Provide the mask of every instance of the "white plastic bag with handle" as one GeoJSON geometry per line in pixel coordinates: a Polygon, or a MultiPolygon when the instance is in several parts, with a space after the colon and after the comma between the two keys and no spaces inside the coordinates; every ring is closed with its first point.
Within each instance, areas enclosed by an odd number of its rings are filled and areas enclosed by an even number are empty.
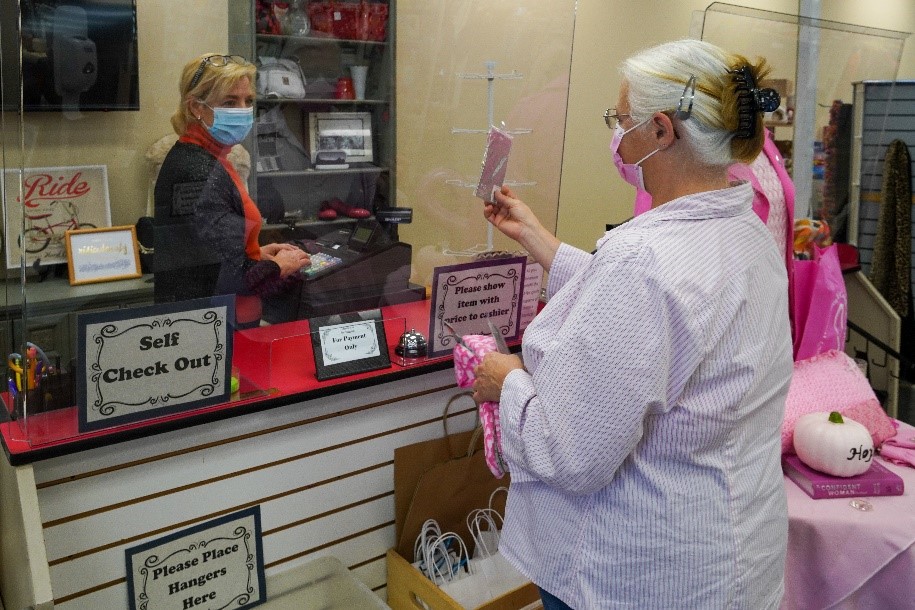
{"type": "Polygon", "coordinates": [[[499,546],[503,517],[493,506],[493,497],[500,491],[508,491],[504,486],[494,491],[489,500],[489,507],[472,511],[467,518],[469,530],[474,541],[474,550],[471,564],[473,571],[483,574],[491,600],[529,582],[527,578],[511,565],[499,551],[499,546]]]}

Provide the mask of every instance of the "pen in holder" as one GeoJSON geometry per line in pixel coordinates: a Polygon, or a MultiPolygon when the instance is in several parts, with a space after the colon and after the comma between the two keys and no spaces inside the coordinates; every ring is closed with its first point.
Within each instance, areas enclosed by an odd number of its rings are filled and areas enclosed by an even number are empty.
{"type": "Polygon", "coordinates": [[[55,354],[54,363],[40,347],[28,341],[25,359],[19,353],[13,352],[8,355],[8,391],[11,402],[10,419],[16,419],[24,415],[28,416],[56,409],[68,407],[74,404],[72,377],[60,365],[60,356],[55,354]]]}
{"type": "Polygon", "coordinates": [[[51,369],[48,373],[37,380],[36,387],[29,391],[29,406],[34,405],[31,412],[40,413],[70,407],[74,405],[72,377],[66,369],[51,369]]]}

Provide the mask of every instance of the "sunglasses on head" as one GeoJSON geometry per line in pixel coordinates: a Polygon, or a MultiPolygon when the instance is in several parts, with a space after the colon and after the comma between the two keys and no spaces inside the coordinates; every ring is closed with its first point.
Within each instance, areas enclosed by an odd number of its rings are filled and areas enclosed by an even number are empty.
{"type": "Polygon", "coordinates": [[[188,90],[193,90],[202,77],[206,66],[209,65],[216,67],[223,67],[231,63],[242,65],[249,65],[247,59],[238,55],[220,55],[210,55],[203,58],[198,68],[191,79],[188,90]]]}

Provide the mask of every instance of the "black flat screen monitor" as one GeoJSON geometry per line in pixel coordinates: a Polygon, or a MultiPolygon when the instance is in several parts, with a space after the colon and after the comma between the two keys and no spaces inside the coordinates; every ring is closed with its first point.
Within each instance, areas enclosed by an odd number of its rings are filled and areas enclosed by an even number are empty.
{"type": "Polygon", "coordinates": [[[136,6],[135,0],[0,0],[0,51],[2,55],[2,104],[4,110],[46,111],[67,110],[139,110],[139,87],[136,6]],[[22,95],[20,99],[20,65],[22,81],[22,95]]]}

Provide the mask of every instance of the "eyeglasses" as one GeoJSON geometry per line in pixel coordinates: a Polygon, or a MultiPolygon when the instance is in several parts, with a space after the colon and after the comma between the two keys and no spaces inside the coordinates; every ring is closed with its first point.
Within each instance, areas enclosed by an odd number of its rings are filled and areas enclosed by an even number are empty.
{"type": "Polygon", "coordinates": [[[210,55],[203,58],[198,68],[192,77],[187,91],[192,90],[199,82],[203,75],[206,65],[210,65],[216,67],[223,67],[231,63],[242,65],[248,65],[249,63],[246,58],[238,55],[210,55]]]}
{"type": "MultiPolygon", "coordinates": [[[[682,120],[688,119],[691,115],[695,96],[696,84],[696,77],[691,74],[682,92],[677,108],[673,111],[673,117],[682,120]]],[[[616,108],[608,108],[603,115],[606,124],[611,130],[615,129],[617,125],[621,123],[624,117],[630,117],[631,115],[627,113],[618,113],[616,108]]]]}
{"type": "Polygon", "coordinates": [[[623,118],[631,116],[629,113],[618,113],[616,108],[608,108],[603,115],[604,120],[609,129],[614,130],[618,124],[622,122],[623,118]]]}

